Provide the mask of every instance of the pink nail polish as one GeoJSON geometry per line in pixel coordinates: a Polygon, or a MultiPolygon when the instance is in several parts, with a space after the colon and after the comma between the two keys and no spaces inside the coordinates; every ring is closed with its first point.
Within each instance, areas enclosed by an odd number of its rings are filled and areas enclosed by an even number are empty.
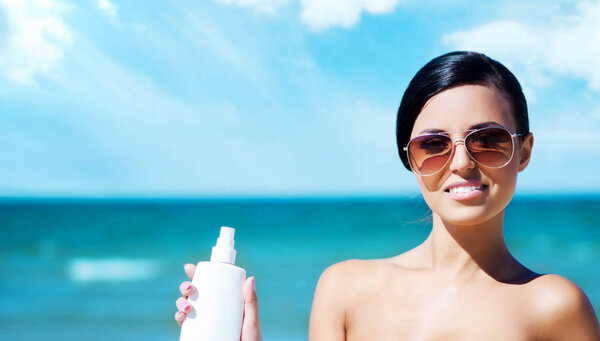
{"type": "Polygon", "coordinates": [[[189,284],[185,286],[184,289],[184,290],[188,291],[193,287],[191,286],[193,285],[189,284]]]}
{"type": "Polygon", "coordinates": [[[252,280],[253,291],[254,289],[255,291],[255,279],[253,275],[252,280]]]}

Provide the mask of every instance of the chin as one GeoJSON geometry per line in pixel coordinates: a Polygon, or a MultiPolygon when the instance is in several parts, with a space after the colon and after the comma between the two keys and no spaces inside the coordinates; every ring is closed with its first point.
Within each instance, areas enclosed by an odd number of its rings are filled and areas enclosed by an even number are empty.
{"type": "Polygon", "coordinates": [[[483,200],[479,200],[466,202],[458,202],[454,201],[448,202],[444,202],[440,205],[441,209],[437,210],[432,210],[444,221],[457,225],[462,225],[466,226],[471,225],[479,225],[496,217],[500,214],[503,214],[505,208],[510,200],[500,200],[501,202],[497,200],[489,200],[490,196],[483,200]]]}
{"type": "Polygon", "coordinates": [[[452,210],[446,210],[442,212],[436,212],[440,217],[443,221],[448,222],[454,225],[468,226],[477,225],[481,224],[497,216],[499,212],[495,212],[484,207],[466,207],[452,210]]]}

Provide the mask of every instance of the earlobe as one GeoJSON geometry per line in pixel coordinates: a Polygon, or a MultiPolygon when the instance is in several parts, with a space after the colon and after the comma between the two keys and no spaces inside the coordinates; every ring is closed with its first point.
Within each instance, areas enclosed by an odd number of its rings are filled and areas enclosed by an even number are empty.
{"type": "Polygon", "coordinates": [[[520,144],[520,156],[518,172],[523,171],[528,165],[531,158],[531,154],[533,146],[534,140],[534,135],[530,132],[525,136],[520,144]]]}

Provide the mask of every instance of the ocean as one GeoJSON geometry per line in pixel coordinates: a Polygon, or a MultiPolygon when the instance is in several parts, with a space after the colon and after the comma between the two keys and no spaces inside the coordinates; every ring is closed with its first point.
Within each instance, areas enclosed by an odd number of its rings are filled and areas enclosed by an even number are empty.
{"type": "MultiPolygon", "coordinates": [[[[421,243],[431,230],[427,207],[421,198],[308,198],[302,199],[93,200],[59,199],[3,199],[0,204],[0,340],[178,340],[179,328],[173,318],[179,284],[187,278],[181,265],[208,259],[221,225],[236,227],[237,265],[246,269],[248,276],[255,276],[263,340],[306,340],[312,299],[318,277],[328,265],[350,258],[382,258],[397,255],[421,243]]],[[[539,273],[556,273],[573,281],[585,291],[598,314],[600,310],[600,195],[573,196],[523,196],[514,198],[505,214],[505,236],[509,250],[526,266],[539,273]]]]}

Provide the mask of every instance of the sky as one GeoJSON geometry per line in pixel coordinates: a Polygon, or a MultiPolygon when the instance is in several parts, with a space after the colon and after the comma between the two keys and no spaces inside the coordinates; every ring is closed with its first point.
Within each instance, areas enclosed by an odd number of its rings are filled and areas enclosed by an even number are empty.
{"type": "Polygon", "coordinates": [[[520,80],[529,103],[530,126],[536,140],[530,165],[518,178],[517,193],[600,193],[600,79],[600,1],[515,1],[417,0],[210,0],[177,2],[96,0],[71,2],[55,0],[0,0],[0,197],[165,197],[363,195],[418,195],[418,183],[399,161],[395,139],[395,115],[403,93],[417,70],[434,57],[455,50],[480,51],[508,66],[520,80]]]}

